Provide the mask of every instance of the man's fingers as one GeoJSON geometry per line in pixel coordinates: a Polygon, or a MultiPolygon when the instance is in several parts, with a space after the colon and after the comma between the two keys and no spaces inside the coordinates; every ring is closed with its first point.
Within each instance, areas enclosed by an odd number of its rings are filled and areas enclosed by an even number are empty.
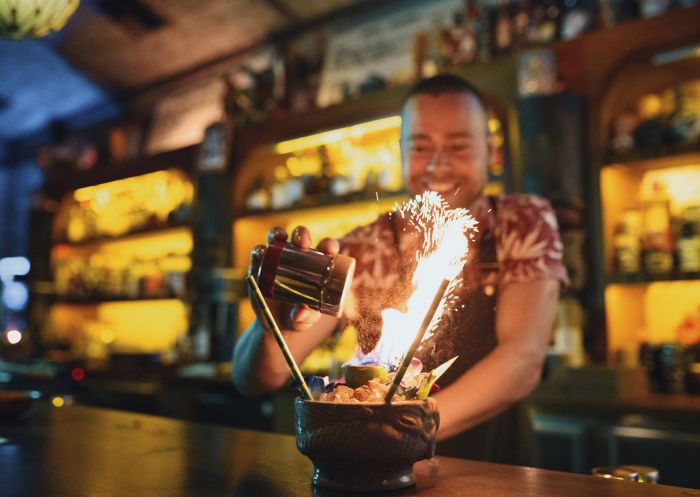
{"type": "Polygon", "coordinates": [[[320,314],[319,312],[312,309],[305,305],[296,305],[292,310],[290,314],[291,322],[291,329],[299,331],[307,329],[318,321],[320,314]]]}
{"type": "Polygon", "coordinates": [[[302,249],[306,249],[310,248],[311,244],[311,234],[307,227],[302,226],[298,226],[293,230],[291,239],[293,244],[302,249]]]}
{"type": "Polygon", "coordinates": [[[287,240],[288,236],[287,232],[282,228],[278,226],[271,228],[268,233],[267,240],[268,244],[275,240],[283,241],[283,242],[287,240]]]}
{"type": "Polygon", "coordinates": [[[333,255],[337,254],[339,251],[339,244],[337,240],[333,238],[323,238],[317,247],[317,251],[318,250],[326,254],[333,255]]]}

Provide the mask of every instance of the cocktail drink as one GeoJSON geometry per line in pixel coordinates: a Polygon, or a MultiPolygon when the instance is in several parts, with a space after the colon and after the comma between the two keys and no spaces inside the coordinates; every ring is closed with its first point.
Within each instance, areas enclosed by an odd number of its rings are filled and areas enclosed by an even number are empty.
{"type": "Polygon", "coordinates": [[[332,402],[297,399],[295,405],[297,447],[314,465],[312,483],[318,486],[343,491],[367,492],[398,489],[410,486],[416,483],[412,465],[419,460],[431,458],[434,454],[436,443],[435,435],[439,426],[439,416],[436,400],[429,398],[425,400],[400,401],[389,403],[378,400],[350,402],[336,401],[332,402]]]}

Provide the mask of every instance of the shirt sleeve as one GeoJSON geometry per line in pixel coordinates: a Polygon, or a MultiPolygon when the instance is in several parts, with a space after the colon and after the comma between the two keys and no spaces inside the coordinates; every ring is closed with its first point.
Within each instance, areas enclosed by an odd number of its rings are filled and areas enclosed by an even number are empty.
{"type": "Polygon", "coordinates": [[[498,207],[495,234],[497,242],[497,257],[501,271],[500,284],[548,279],[557,280],[564,286],[568,286],[569,280],[563,261],[563,246],[560,236],[556,216],[549,202],[544,198],[532,195],[514,195],[500,199],[498,207]]]}

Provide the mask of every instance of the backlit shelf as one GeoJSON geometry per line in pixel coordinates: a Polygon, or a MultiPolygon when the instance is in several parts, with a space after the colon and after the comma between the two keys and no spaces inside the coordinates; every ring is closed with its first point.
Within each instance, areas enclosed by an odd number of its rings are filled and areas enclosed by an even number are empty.
{"type": "Polygon", "coordinates": [[[655,157],[648,157],[631,160],[615,161],[607,162],[601,167],[606,168],[630,169],[641,173],[651,170],[670,168],[695,164],[700,164],[700,151],[689,151],[691,152],[669,154],[655,157]]]}
{"type": "Polygon", "coordinates": [[[167,301],[181,301],[179,297],[167,296],[157,297],[152,297],[124,298],[114,297],[92,298],[88,299],[68,298],[63,298],[59,297],[57,300],[57,304],[76,306],[92,306],[107,303],[132,303],[156,301],[162,302],[167,301]]]}
{"type": "Polygon", "coordinates": [[[88,238],[78,241],[70,241],[65,239],[57,240],[54,245],[66,245],[75,247],[82,246],[96,245],[102,243],[140,238],[152,235],[158,235],[176,231],[191,227],[191,221],[182,221],[184,222],[164,224],[152,226],[148,226],[130,231],[121,235],[106,235],[88,238]]]}
{"type": "Polygon", "coordinates": [[[321,201],[308,204],[302,204],[280,209],[269,209],[249,211],[240,211],[233,216],[234,220],[239,219],[253,217],[261,217],[280,214],[308,211],[329,207],[333,207],[389,200],[393,199],[399,201],[406,198],[407,193],[402,191],[396,192],[387,192],[371,195],[361,194],[330,198],[325,201],[321,201]]]}
{"type": "Polygon", "coordinates": [[[688,273],[686,274],[675,274],[660,276],[654,276],[642,274],[628,275],[620,274],[608,275],[606,279],[606,284],[610,285],[615,284],[630,285],[656,283],[660,282],[687,281],[693,281],[700,280],[700,273],[688,273]]]}

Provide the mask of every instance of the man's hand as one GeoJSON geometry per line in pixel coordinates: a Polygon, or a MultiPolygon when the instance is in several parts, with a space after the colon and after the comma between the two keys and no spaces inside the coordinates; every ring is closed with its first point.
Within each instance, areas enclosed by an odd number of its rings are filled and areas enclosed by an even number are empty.
{"type": "MultiPolygon", "coordinates": [[[[236,341],[232,362],[232,378],[239,391],[246,396],[252,397],[273,391],[283,386],[289,377],[289,367],[275,339],[266,327],[266,322],[258,308],[253,307],[258,317],[236,341]]],[[[296,306],[268,299],[267,303],[277,323],[282,329],[282,333],[295,361],[299,364],[337,327],[338,319],[332,316],[324,315],[304,305],[296,306]]],[[[311,235],[307,228],[300,226],[292,230],[291,243],[303,250],[308,250],[311,245],[311,235]]],[[[253,249],[249,271],[253,276],[257,277],[266,247],[262,245],[253,249]]],[[[330,255],[336,255],[339,249],[338,242],[332,239],[323,239],[318,246],[318,250],[330,255]]],[[[275,240],[286,242],[289,236],[282,228],[273,228],[268,234],[268,242],[275,240]]]]}
{"type": "MultiPolygon", "coordinates": [[[[301,331],[308,330],[317,323],[321,316],[319,312],[310,308],[306,305],[293,305],[269,299],[265,300],[279,326],[284,330],[301,331]]],[[[302,250],[308,250],[311,246],[311,234],[307,227],[297,226],[292,232],[291,243],[302,250]]],[[[257,278],[259,273],[261,263],[267,246],[258,244],[252,251],[249,273],[257,278]]],[[[329,255],[336,255],[339,250],[338,242],[331,238],[325,238],[317,245],[317,250],[329,255]]],[[[268,233],[268,244],[274,240],[286,242],[289,237],[285,230],[279,227],[274,227],[268,233]]],[[[265,323],[261,310],[256,307],[254,299],[251,299],[252,306],[261,324],[265,323]]]]}

